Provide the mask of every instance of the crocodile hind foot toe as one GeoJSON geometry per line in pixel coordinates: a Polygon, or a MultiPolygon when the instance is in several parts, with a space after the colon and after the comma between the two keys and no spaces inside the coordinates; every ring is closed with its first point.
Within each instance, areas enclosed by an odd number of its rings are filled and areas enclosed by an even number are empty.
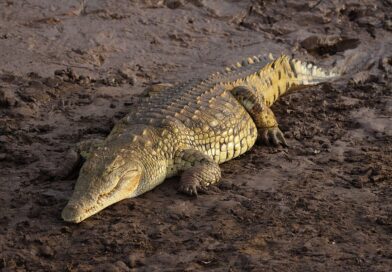
{"type": "Polygon", "coordinates": [[[272,145],[276,146],[281,145],[285,147],[289,147],[286,141],[283,132],[278,128],[280,127],[276,126],[274,127],[259,129],[259,135],[260,139],[264,144],[268,145],[272,145]]]}

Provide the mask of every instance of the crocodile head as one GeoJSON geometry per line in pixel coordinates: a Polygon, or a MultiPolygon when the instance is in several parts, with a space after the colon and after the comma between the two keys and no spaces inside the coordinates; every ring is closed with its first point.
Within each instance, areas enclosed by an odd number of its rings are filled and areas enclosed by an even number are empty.
{"type": "Polygon", "coordinates": [[[117,152],[103,147],[94,151],[88,158],[82,167],[72,196],[68,203],[62,212],[62,218],[69,222],[78,223],[107,207],[126,198],[129,198],[138,195],[138,188],[140,183],[143,179],[143,171],[142,164],[132,156],[132,153],[123,151],[117,152]]]}

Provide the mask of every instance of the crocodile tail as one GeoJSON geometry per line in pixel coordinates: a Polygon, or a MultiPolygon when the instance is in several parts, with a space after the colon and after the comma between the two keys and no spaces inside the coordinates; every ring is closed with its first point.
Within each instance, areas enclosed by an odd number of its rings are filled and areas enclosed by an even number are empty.
{"type": "Polygon", "coordinates": [[[296,89],[301,89],[306,86],[315,85],[322,83],[331,81],[339,77],[341,73],[335,69],[327,70],[320,68],[310,63],[300,61],[296,59],[287,57],[286,55],[283,55],[265,66],[259,71],[258,70],[257,75],[263,82],[261,89],[267,105],[273,104],[279,97],[288,91],[296,89]]]}

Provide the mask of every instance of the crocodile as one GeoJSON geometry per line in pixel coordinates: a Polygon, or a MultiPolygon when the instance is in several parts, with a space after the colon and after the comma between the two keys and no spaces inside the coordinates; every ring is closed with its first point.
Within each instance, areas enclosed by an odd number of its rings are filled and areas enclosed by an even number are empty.
{"type": "Polygon", "coordinates": [[[257,139],[267,144],[288,146],[286,140],[270,107],[282,95],[288,91],[333,80],[341,74],[337,69],[322,69],[308,62],[304,62],[284,55],[275,59],[258,56],[254,56],[203,79],[194,79],[175,86],[152,91],[149,97],[144,98],[131,109],[129,113],[116,124],[105,140],[85,141],[78,145],[78,150],[85,160],[81,168],[72,196],[62,212],[62,219],[68,222],[78,223],[109,206],[124,199],[138,196],[152,189],[169,177],[180,175],[178,190],[184,194],[195,195],[206,190],[208,186],[217,183],[221,177],[220,164],[239,156],[252,148],[257,139]]]}

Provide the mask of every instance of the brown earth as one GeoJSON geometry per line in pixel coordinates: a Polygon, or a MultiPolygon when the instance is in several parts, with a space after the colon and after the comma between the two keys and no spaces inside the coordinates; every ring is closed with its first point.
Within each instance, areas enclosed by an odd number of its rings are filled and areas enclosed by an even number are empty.
{"type": "Polygon", "coordinates": [[[263,1],[205,0],[63,1],[33,0],[25,1],[7,0],[0,3],[0,271],[315,271],[392,271],[392,265],[392,73],[392,4],[390,0],[263,1]],[[211,193],[192,198],[176,193],[177,178],[172,179],[145,195],[118,203],[78,225],[68,224],[61,220],[60,213],[71,193],[78,172],[66,176],[74,166],[67,152],[79,140],[107,136],[114,123],[133,106],[133,96],[155,82],[177,83],[190,78],[205,76],[245,57],[270,52],[277,56],[282,52],[329,67],[335,64],[346,67],[346,75],[339,81],[287,95],[273,106],[290,145],[289,149],[257,146],[243,156],[222,165],[224,179],[211,193]]]}

